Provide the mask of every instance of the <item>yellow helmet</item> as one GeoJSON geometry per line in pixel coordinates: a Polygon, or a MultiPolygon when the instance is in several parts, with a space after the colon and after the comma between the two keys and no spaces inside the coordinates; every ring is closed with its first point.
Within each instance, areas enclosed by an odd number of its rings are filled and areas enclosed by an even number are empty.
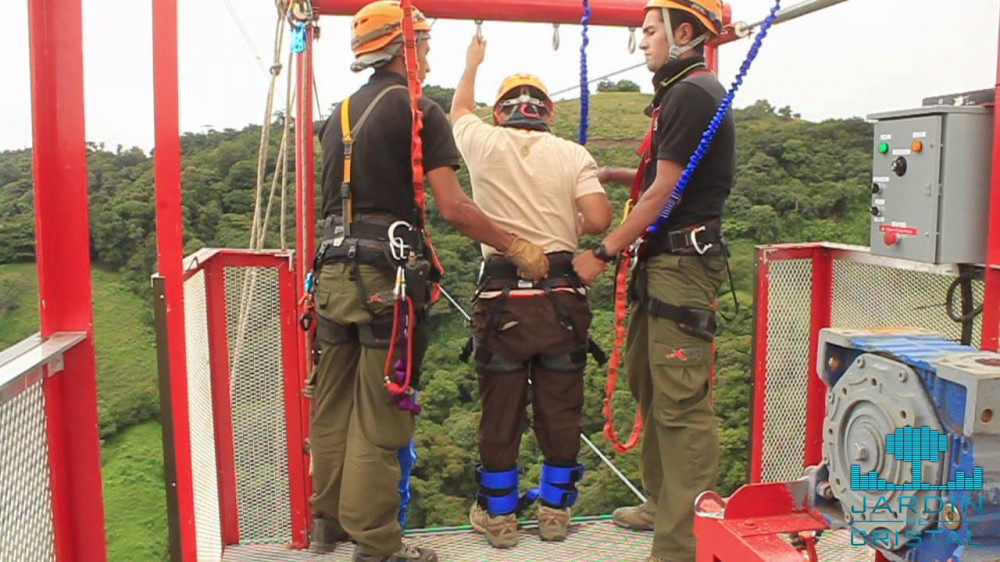
{"type": "Polygon", "coordinates": [[[548,90],[542,81],[537,77],[533,75],[525,73],[519,73],[511,75],[504,79],[498,91],[494,104],[494,108],[511,92],[522,87],[530,87],[536,89],[544,95],[544,99],[539,100],[543,102],[552,110],[552,103],[549,97],[548,90]]]}
{"type": "Polygon", "coordinates": [[[702,23],[710,33],[717,36],[723,32],[723,0],[648,0],[646,9],[676,9],[690,13],[702,23]]]}
{"type": "MultiPolygon", "coordinates": [[[[379,0],[365,5],[354,15],[352,27],[352,36],[351,47],[356,57],[361,55],[378,51],[385,48],[402,35],[403,10],[399,1],[395,0],[379,0]]],[[[415,33],[426,33],[430,31],[431,27],[425,16],[414,6],[412,10],[415,33]]]]}

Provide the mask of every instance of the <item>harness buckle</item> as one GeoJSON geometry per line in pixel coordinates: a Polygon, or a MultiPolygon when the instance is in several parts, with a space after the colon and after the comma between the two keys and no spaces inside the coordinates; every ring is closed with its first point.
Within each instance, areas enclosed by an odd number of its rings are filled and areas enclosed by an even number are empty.
{"type": "Polygon", "coordinates": [[[703,255],[714,247],[714,243],[709,243],[704,246],[700,245],[697,239],[697,234],[706,230],[706,225],[702,225],[691,230],[689,234],[689,238],[691,245],[699,255],[703,255]]]}
{"type": "Polygon", "coordinates": [[[348,259],[354,259],[357,253],[357,242],[353,240],[349,243],[348,252],[348,259]]]}

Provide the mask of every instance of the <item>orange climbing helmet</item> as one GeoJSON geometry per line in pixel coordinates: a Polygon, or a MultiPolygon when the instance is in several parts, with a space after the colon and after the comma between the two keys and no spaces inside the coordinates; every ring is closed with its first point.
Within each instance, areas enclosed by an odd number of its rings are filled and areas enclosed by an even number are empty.
{"type": "MultiPolygon", "coordinates": [[[[403,10],[398,0],[379,0],[363,6],[354,16],[352,24],[352,33],[351,46],[356,59],[352,67],[356,71],[386,62],[397,54],[402,43],[402,32],[403,10]]],[[[431,29],[430,23],[421,11],[413,6],[412,13],[414,28],[418,40],[426,39],[431,29]]]]}
{"type": "Polygon", "coordinates": [[[710,33],[716,36],[721,35],[723,28],[723,0],[648,0],[646,9],[674,9],[690,13],[702,23],[710,33]]]}

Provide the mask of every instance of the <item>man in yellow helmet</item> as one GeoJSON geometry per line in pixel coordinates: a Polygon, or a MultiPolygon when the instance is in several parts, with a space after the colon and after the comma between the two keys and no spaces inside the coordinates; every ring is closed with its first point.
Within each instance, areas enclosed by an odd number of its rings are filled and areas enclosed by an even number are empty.
{"type": "MultiPolygon", "coordinates": [[[[723,279],[724,261],[721,225],[724,204],[733,184],[735,168],[735,124],[730,113],[726,118],[680,201],[662,228],[642,246],[631,282],[633,297],[625,360],[630,386],[645,420],[642,449],[642,480],[649,499],[643,505],[615,510],[614,523],[631,529],[655,531],[651,560],[694,562],[693,505],[697,494],[715,485],[719,453],[714,410],[710,401],[709,377],[715,322],[713,305],[723,279]]],[[[702,52],[706,41],[717,36],[722,30],[722,0],[649,0],[646,9],[641,47],[654,78],[655,94],[652,106],[652,124],[639,170],[604,168],[601,180],[633,185],[633,195],[642,194],[627,219],[591,251],[580,254],[573,263],[582,280],[590,284],[618,254],[640,236],[658,217],[727,91],[706,67],[702,52]]]]}
{"type": "MultiPolygon", "coordinates": [[[[313,472],[312,508],[315,522],[310,539],[313,550],[329,551],[348,536],[356,542],[354,562],[436,561],[433,550],[404,545],[399,517],[401,468],[396,453],[411,441],[418,407],[407,389],[417,387],[425,346],[425,305],[430,295],[429,281],[439,274],[423,221],[422,201],[415,192],[411,155],[412,115],[404,61],[402,24],[404,13],[398,1],[377,1],[365,6],[353,17],[353,71],[375,69],[369,82],[343,102],[319,131],[324,154],[322,210],[325,221],[324,239],[313,262],[314,300],[317,313],[316,368],[307,387],[312,393],[310,444],[313,472]]],[[[488,218],[462,190],[455,172],[461,161],[442,108],[425,97],[418,102],[423,115],[423,165],[441,215],[461,233],[502,250],[530,279],[545,277],[549,265],[541,249],[488,218]]],[[[428,71],[429,25],[419,10],[413,9],[418,79],[422,82],[428,71]]]]}
{"type": "Polygon", "coordinates": [[[582,233],[599,234],[608,228],[612,215],[609,201],[598,179],[598,166],[584,147],[549,133],[554,107],[541,80],[529,74],[514,74],[502,82],[493,109],[493,126],[473,114],[476,73],[485,56],[486,43],[475,37],[468,51],[465,71],[455,93],[451,112],[457,145],[469,168],[474,199],[493,220],[546,250],[550,264],[549,276],[536,284],[518,274],[516,266],[488,243],[482,245],[484,260],[472,322],[474,359],[482,404],[479,438],[478,494],[470,512],[471,525],[495,547],[506,548],[517,544],[517,513],[538,495],[538,531],[542,540],[562,540],[567,536],[570,511],[577,497],[576,482],[582,477],[583,467],[577,460],[583,401],[583,371],[586,363],[591,316],[585,290],[572,270],[572,257],[582,233]],[[518,497],[518,452],[525,419],[530,380],[535,434],[544,457],[539,487],[523,499],[518,497]]]}

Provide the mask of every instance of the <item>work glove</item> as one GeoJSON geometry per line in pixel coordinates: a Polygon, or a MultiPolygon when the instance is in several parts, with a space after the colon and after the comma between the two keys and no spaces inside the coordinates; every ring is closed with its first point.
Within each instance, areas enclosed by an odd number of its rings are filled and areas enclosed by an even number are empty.
{"type": "Polygon", "coordinates": [[[537,281],[544,278],[548,275],[549,267],[548,258],[540,247],[518,236],[507,250],[504,255],[516,265],[520,277],[533,281],[537,281]]]}

